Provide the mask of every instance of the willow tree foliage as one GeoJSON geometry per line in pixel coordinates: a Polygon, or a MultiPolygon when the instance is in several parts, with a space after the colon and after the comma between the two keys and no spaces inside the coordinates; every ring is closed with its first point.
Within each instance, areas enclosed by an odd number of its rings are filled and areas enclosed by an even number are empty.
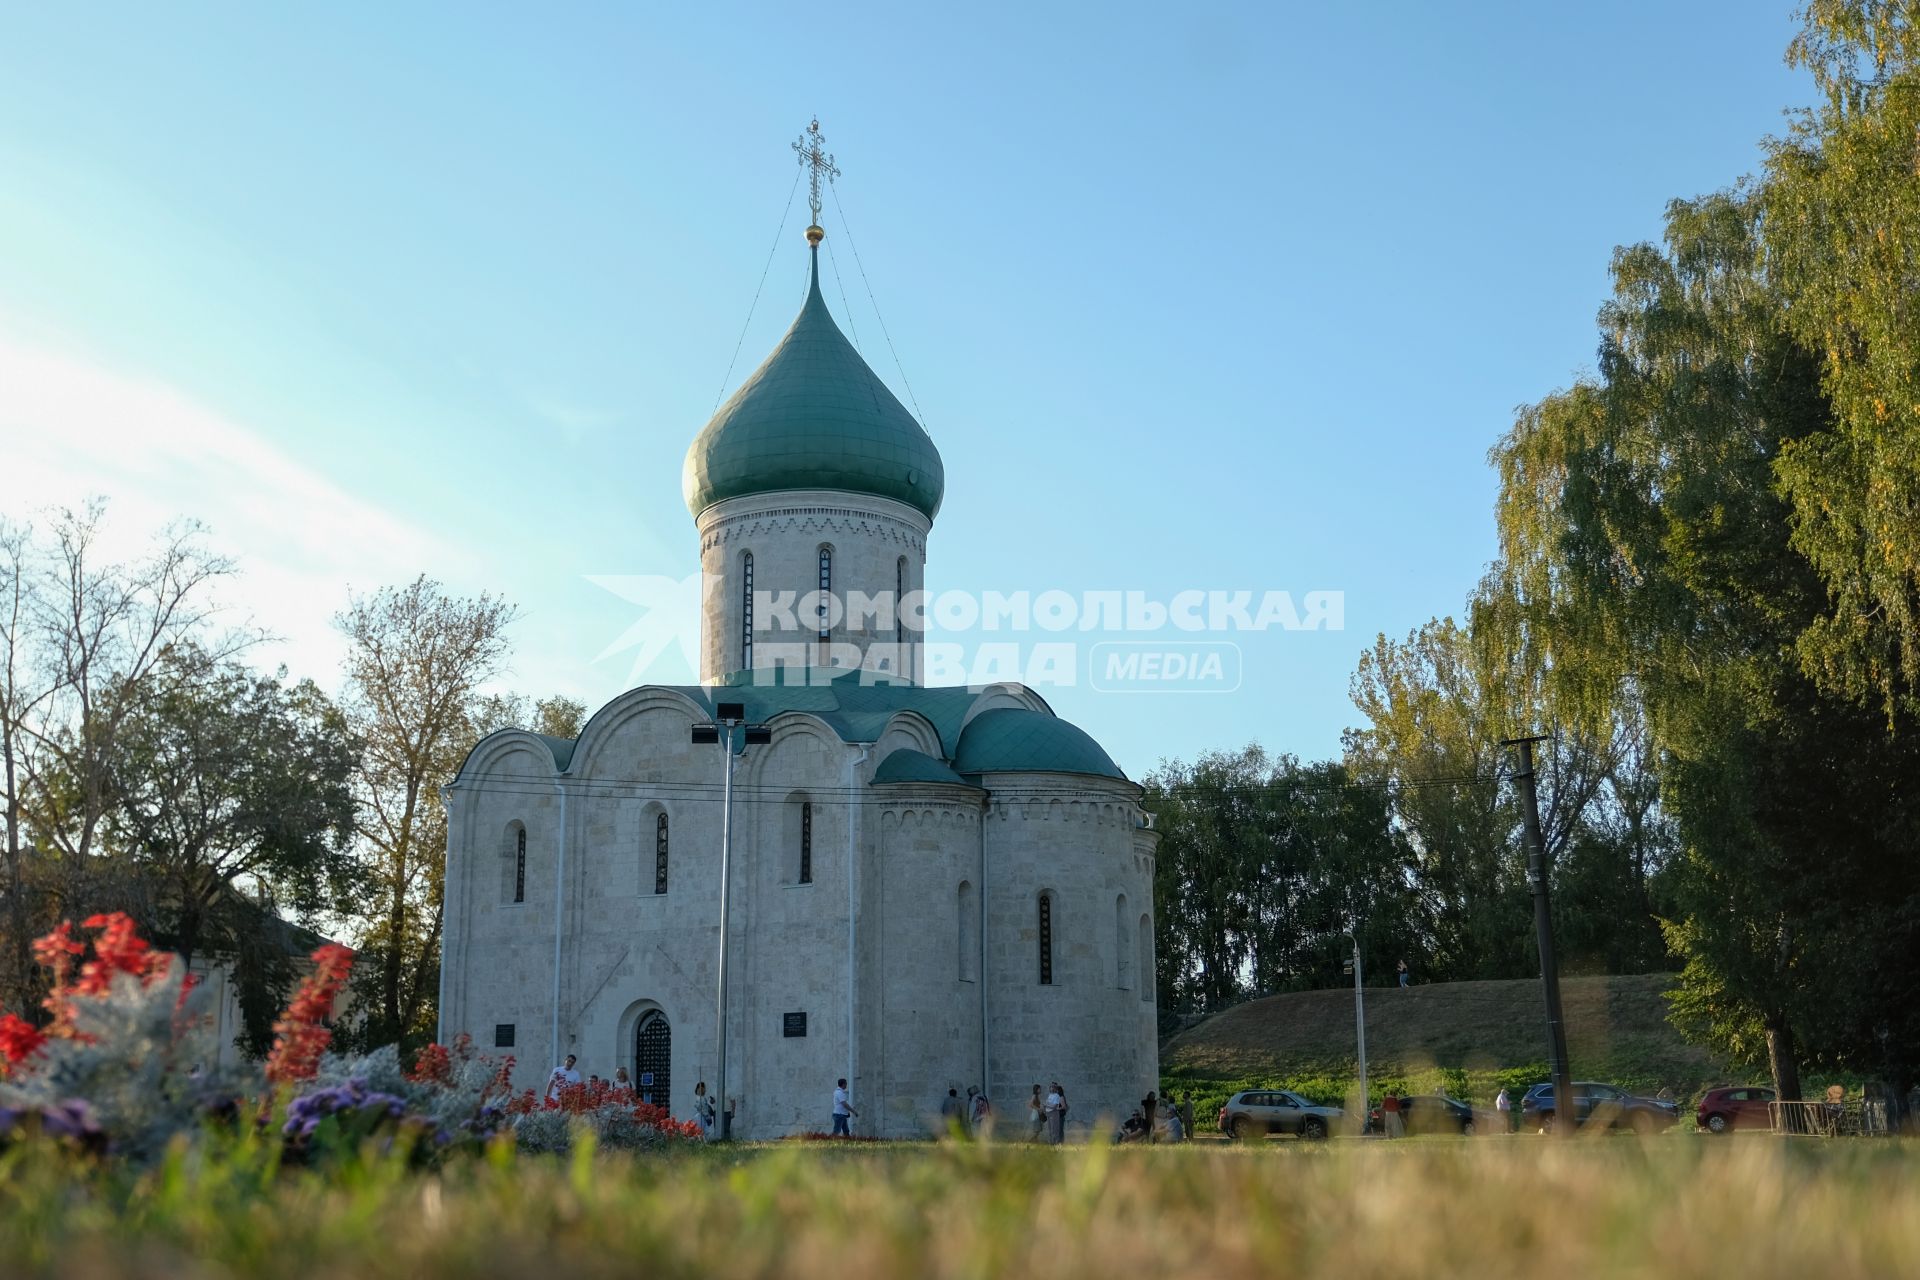
{"type": "Polygon", "coordinates": [[[1691,1026],[1737,1057],[1767,1059],[1785,1096],[1796,1096],[1801,1060],[1843,1060],[1900,1077],[1909,1069],[1884,1053],[1868,1064],[1863,1049],[1911,1022],[1888,980],[1906,968],[1915,903],[1909,807],[1890,783],[1910,749],[1861,707],[1822,688],[1803,668],[1800,645],[1828,607],[1821,575],[1800,550],[1787,460],[1836,433],[1817,354],[1801,344],[1759,262],[1761,200],[1735,192],[1670,206],[1664,248],[1640,244],[1615,254],[1613,298],[1602,311],[1599,377],[1527,409],[1493,455],[1502,478],[1502,559],[1535,596],[1528,624],[1580,678],[1568,696],[1584,707],[1597,687],[1627,687],[1643,705],[1659,764],[1661,805],[1677,824],[1681,849],[1669,938],[1686,960],[1677,1012],[1691,1026]]]}
{"type": "Polygon", "coordinates": [[[1762,200],[1761,241],[1770,280],[1785,300],[1784,322],[1798,343],[1817,359],[1821,385],[1832,406],[1831,429],[1789,443],[1777,471],[1793,504],[1794,544],[1816,567],[1829,594],[1829,607],[1800,637],[1800,652],[1824,683],[1856,696],[1875,693],[1885,702],[1920,691],[1920,7],[1907,0],[1814,0],[1804,9],[1804,28],[1789,51],[1789,61],[1812,72],[1820,98],[1770,150],[1762,200]]]}
{"type": "Polygon", "coordinates": [[[1396,828],[1408,838],[1415,864],[1414,886],[1430,928],[1428,972],[1447,979],[1516,978],[1537,972],[1526,850],[1507,739],[1544,731],[1535,759],[1543,838],[1571,971],[1638,972],[1660,967],[1666,956],[1653,917],[1653,881],[1665,863],[1667,845],[1636,702],[1616,692],[1596,708],[1553,697],[1563,681],[1541,630],[1524,622],[1525,601],[1498,565],[1472,600],[1472,626],[1433,620],[1398,643],[1380,637],[1361,657],[1351,691],[1366,724],[1346,734],[1346,760],[1357,775],[1389,789],[1396,828]]]}

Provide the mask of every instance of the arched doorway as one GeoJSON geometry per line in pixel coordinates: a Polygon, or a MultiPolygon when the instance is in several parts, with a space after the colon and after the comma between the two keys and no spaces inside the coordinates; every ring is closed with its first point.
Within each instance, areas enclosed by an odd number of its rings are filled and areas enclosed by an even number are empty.
{"type": "Polygon", "coordinates": [[[671,1107],[671,1091],[670,1068],[671,1058],[670,1027],[666,1016],[658,1010],[652,1010],[642,1016],[636,1027],[634,1086],[641,1100],[663,1106],[671,1107]]]}

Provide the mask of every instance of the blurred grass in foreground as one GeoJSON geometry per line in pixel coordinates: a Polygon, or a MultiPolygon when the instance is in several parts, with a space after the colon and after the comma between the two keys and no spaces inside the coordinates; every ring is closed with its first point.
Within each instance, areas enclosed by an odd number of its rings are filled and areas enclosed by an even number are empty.
{"type": "Polygon", "coordinates": [[[28,1147],[0,1157],[0,1272],[9,1277],[558,1277],[647,1276],[914,1277],[1190,1275],[1195,1277],[1441,1275],[1845,1278],[1920,1275],[1920,1144],[1708,1139],[1678,1134],[1646,1142],[1624,1137],[1559,1143],[1533,1138],[1062,1150],[1012,1146],[752,1147],[635,1158],[578,1153],[567,1163],[496,1153],[433,1174],[410,1173],[401,1159],[368,1155],[325,1173],[281,1170],[257,1147],[186,1153],[143,1175],[84,1165],[28,1147]]]}

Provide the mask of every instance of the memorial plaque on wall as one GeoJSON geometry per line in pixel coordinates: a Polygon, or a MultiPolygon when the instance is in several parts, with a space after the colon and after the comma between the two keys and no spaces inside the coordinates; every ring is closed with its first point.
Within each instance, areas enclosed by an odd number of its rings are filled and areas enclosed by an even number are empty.
{"type": "Polygon", "coordinates": [[[783,1015],[783,1036],[788,1037],[805,1037],[807,1033],[807,1014],[803,1012],[788,1012],[783,1015]]]}

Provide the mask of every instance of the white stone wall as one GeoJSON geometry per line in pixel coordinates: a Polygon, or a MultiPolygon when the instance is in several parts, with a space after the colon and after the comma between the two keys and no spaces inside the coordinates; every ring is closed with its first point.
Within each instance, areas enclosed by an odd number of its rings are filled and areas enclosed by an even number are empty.
{"type": "MultiPolygon", "coordinates": [[[[590,721],[567,780],[530,786],[521,767],[546,749],[525,734],[490,738],[446,795],[451,815],[441,1036],[469,1032],[483,1052],[516,1054],[518,1084],[538,1087],[559,1056],[575,1053],[583,1074],[634,1071],[634,1029],[649,1010],[664,1012],[671,1027],[671,1108],[690,1117],[695,1082],[717,1089],[716,1025],[721,749],[689,745],[689,728],[700,715],[693,703],[670,690],[642,689],[623,696],[590,721]],[[527,902],[512,904],[509,832],[517,821],[530,832],[527,902]],[[656,816],[669,818],[669,891],[654,894],[656,816]],[[554,885],[563,828],[567,847],[562,908],[556,919],[554,885]],[[561,928],[557,1050],[554,1046],[554,931],[561,928]],[[514,1023],[515,1047],[494,1049],[495,1027],[514,1023]]],[[[737,1129],[744,1136],[771,1136],[826,1127],[833,1079],[847,1073],[847,840],[858,807],[845,803],[856,751],[811,716],[778,719],[771,745],[753,749],[735,769],[729,1093],[740,1100],[737,1129]],[[811,883],[799,883],[797,805],[813,803],[811,883]],[[805,1038],[782,1035],[786,1012],[808,1013],[805,1038]]]]}
{"type": "Polygon", "coordinates": [[[987,775],[993,803],[986,824],[988,929],[987,968],[991,1070],[1001,1114],[1023,1107],[1033,1085],[1059,1080],[1067,1090],[1073,1123],[1091,1125],[1104,1115],[1117,1122],[1159,1081],[1152,956],[1153,833],[1143,827],[1136,788],[1124,782],[1073,775],[987,775]],[[1054,894],[1052,984],[1040,983],[1038,901],[1043,890],[1054,894]],[[1121,897],[1125,897],[1127,928],[1116,928],[1121,897]]]}
{"type": "Polygon", "coordinates": [[[959,917],[960,884],[978,886],[982,795],[976,790],[956,786],[895,784],[877,788],[878,841],[869,875],[874,904],[864,968],[874,977],[866,1037],[875,1047],[864,1064],[875,1087],[868,1098],[878,1113],[877,1131],[888,1137],[920,1136],[930,1132],[949,1087],[965,1092],[983,1082],[980,987],[977,981],[977,956],[962,957],[963,934],[977,945],[977,934],[959,917]]]}
{"type": "MultiPolygon", "coordinates": [[[[1127,1111],[1158,1078],[1150,951],[1133,950],[1127,986],[1127,933],[1116,928],[1116,899],[1127,895],[1127,917],[1150,916],[1153,835],[1140,828],[1135,788],[1121,781],[1062,775],[991,775],[992,806],[977,789],[943,784],[868,784],[884,752],[844,742],[813,716],[776,716],[772,744],[751,749],[736,771],[729,1093],[740,1100],[736,1134],[758,1138],[826,1128],[834,1079],[851,1077],[861,1133],[918,1135],[949,1087],[986,1084],[1005,1122],[1017,1127],[1030,1084],[1058,1078],[1067,1086],[1078,1125],[1127,1111]],[[1056,893],[1054,983],[1038,983],[1036,894],[1056,893]],[[811,884],[798,881],[797,805],[814,804],[811,884]],[[961,884],[986,911],[985,930],[961,916],[961,884]],[[783,1036],[783,1014],[807,1013],[806,1037],[783,1036]]],[[[514,1024],[518,1083],[539,1087],[551,1065],[556,1006],[559,1053],[577,1053],[583,1074],[634,1068],[634,1029],[647,1010],[663,1011],[672,1026],[671,1109],[689,1117],[696,1080],[715,1088],[715,1013],[720,825],[720,749],[688,742],[699,708],[674,690],[642,688],[619,697],[590,721],[563,781],[540,740],[514,732],[487,739],[446,794],[450,817],[441,1038],[465,1031],[492,1054],[496,1024],[514,1024]],[[670,817],[669,892],[653,894],[654,815],[670,817]],[[511,903],[512,823],[529,831],[526,902],[511,903]],[[555,1002],[555,924],[562,930],[558,1006],[555,1002]]],[[[882,736],[885,744],[927,743],[924,722],[901,714],[882,736]]]]}
{"type": "Polygon", "coordinates": [[[911,667],[900,674],[918,680],[921,634],[915,627],[876,627],[871,617],[855,628],[844,618],[830,628],[829,648],[820,649],[816,617],[797,604],[818,590],[820,548],[832,548],[832,593],[844,602],[851,590],[892,600],[902,577],[907,594],[923,590],[928,519],[915,509],[888,499],[829,490],[804,490],[734,498],[715,504],[698,517],[704,591],[701,680],[710,684],[747,667],[743,662],[743,558],[753,555],[755,593],[791,593],[794,629],[781,628],[769,608],[756,611],[751,666],[761,669],[791,658],[792,646],[802,645],[807,666],[861,665],[872,645],[903,646],[911,667]]]}

